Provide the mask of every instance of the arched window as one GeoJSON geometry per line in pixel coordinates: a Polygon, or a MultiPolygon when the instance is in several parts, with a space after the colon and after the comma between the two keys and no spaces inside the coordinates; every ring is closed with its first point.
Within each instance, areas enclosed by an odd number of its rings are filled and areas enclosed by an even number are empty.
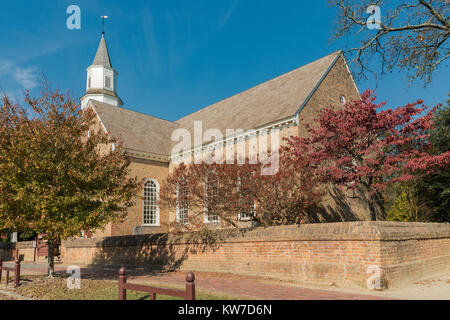
{"type": "Polygon", "coordinates": [[[158,199],[159,195],[159,186],[156,180],[150,179],[145,182],[143,190],[143,225],[152,226],[159,226],[160,222],[159,213],[158,199]]]}

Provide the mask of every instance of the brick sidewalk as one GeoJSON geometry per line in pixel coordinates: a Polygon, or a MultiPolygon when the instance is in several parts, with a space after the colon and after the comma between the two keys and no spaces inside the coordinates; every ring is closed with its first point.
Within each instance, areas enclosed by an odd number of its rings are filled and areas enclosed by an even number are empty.
{"type": "MultiPolygon", "coordinates": [[[[332,291],[304,288],[279,284],[271,283],[267,281],[253,279],[249,280],[242,277],[232,276],[228,278],[227,275],[221,275],[214,277],[210,275],[206,275],[198,272],[196,275],[196,289],[212,292],[218,292],[238,297],[255,300],[379,300],[384,299],[376,296],[352,294],[332,291]]],[[[185,281],[185,275],[178,272],[152,275],[132,276],[132,272],[129,272],[130,275],[129,280],[148,281],[154,283],[184,285],[185,281]]]]}
{"type": "MultiPolygon", "coordinates": [[[[220,293],[236,297],[255,300],[382,300],[383,298],[378,296],[374,296],[306,288],[275,283],[275,281],[269,281],[258,278],[251,278],[242,276],[196,272],[196,289],[206,291],[220,293]]],[[[151,282],[163,286],[166,284],[184,286],[185,282],[185,272],[156,273],[140,270],[128,270],[129,281],[140,281],[151,282]]],[[[109,269],[103,268],[90,267],[81,269],[82,277],[93,279],[114,280],[118,278],[118,268],[109,269]]],[[[22,274],[46,274],[47,270],[46,265],[40,264],[22,263],[22,274]]],[[[55,271],[64,273],[67,266],[59,265],[55,265],[55,271]]]]}

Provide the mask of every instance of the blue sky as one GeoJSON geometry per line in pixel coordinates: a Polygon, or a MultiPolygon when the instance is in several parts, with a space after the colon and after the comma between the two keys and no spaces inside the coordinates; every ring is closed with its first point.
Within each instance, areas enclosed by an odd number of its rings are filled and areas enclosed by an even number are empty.
{"type": "MultiPolygon", "coordinates": [[[[268,80],[351,44],[345,41],[329,42],[335,16],[334,8],[329,8],[326,1],[274,0],[196,0],[120,1],[2,0],[0,12],[0,90],[16,99],[20,98],[24,89],[31,89],[32,94],[38,94],[40,73],[44,73],[53,87],[71,91],[74,96],[79,97],[84,93],[86,80],[85,69],[92,63],[101,34],[101,14],[110,16],[106,23],[106,38],[113,66],[118,72],[118,93],[128,108],[170,120],[176,119],[268,80]],[[81,30],[67,30],[67,6],[77,4],[81,9],[81,30]]],[[[425,88],[420,81],[410,86],[404,73],[396,73],[385,77],[378,83],[377,94],[380,100],[386,100],[389,106],[395,107],[422,97],[429,106],[446,101],[449,90],[449,67],[444,67],[435,75],[433,83],[425,88]]],[[[374,78],[358,84],[359,89],[375,88],[374,78]]]]}

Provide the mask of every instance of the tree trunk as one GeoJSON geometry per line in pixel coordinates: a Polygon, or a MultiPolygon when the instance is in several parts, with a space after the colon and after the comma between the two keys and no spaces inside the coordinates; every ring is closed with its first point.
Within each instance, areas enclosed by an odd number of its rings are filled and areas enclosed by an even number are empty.
{"type": "Polygon", "coordinates": [[[372,221],[377,221],[376,216],[376,214],[375,207],[374,207],[372,199],[369,199],[368,202],[370,213],[371,222],[372,221]]]}
{"type": "Polygon", "coordinates": [[[376,212],[374,204],[373,196],[370,194],[371,190],[371,188],[370,188],[373,182],[373,178],[371,177],[370,176],[367,187],[368,195],[368,204],[370,213],[370,217],[371,221],[376,221],[376,212]]]}
{"type": "Polygon", "coordinates": [[[376,198],[376,202],[378,206],[379,210],[380,208],[382,220],[386,220],[386,211],[385,207],[384,198],[381,193],[377,190],[375,194],[376,198]]]}
{"type": "Polygon", "coordinates": [[[48,275],[49,277],[53,277],[54,275],[54,244],[52,240],[49,240],[47,244],[48,244],[48,257],[47,255],[48,261],[48,275]]]}

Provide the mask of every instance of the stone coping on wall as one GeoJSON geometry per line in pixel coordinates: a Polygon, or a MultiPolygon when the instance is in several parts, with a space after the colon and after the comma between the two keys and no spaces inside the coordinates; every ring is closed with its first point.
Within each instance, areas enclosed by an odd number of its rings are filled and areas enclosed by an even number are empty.
{"type": "Polygon", "coordinates": [[[310,224],[283,226],[261,227],[246,229],[218,230],[209,232],[208,241],[204,241],[202,235],[197,232],[187,233],[183,235],[161,234],[109,237],[85,239],[74,239],[63,241],[63,246],[70,248],[121,247],[146,245],[189,244],[203,243],[264,242],[287,241],[397,241],[450,238],[450,223],[417,223],[370,221],[310,224]]]}
{"type": "Polygon", "coordinates": [[[0,243],[0,249],[20,249],[33,248],[33,241],[19,241],[21,242],[13,243],[0,243]]]}
{"type": "Polygon", "coordinates": [[[22,242],[18,242],[15,244],[15,248],[17,249],[20,249],[33,248],[33,241],[20,241],[22,242]]]}
{"type": "Polygon", "coordinates": [[[12,249],[14,247],[13,244],[14,243],[4,242],[0,242],[0,249],[12,249]]]}

